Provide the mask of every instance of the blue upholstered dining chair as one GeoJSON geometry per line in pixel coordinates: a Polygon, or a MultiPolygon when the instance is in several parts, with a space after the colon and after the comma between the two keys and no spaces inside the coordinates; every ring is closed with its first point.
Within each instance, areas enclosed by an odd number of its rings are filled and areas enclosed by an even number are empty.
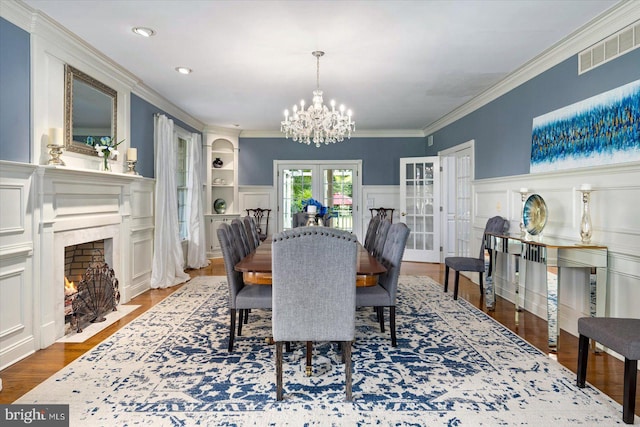
{"type": "MultiPolygon", "coordinates": [[[[359,307],[375,307],[380,325],[381,332],[384,332],[384,307],[389,307],[390,331],[392,344],[393,348],[397,346],[396,331],[396,296],[401,264],[406,244],[410,231],[406,224],[402,223],[391,224],[385,236],[385,242],[382,252],[378,258],[385,267],[388,270],[380,276],[376,285],[371,287],[358,287],[356,290],[356,305],[359,307]]],[[[385,220],[384,222],[391,223],[385,220]]]]}
{"type": "MultiPolygon", "coordinates": [[[[485,271],[485,264],[484,253],[485,249],[484,234],[489,233],[504,233],[508,230],[509,226],[508,220],[499,216],[494,216],[488,220],[484,232],[482,241],[480,247],[480,252],[478,258],[470,257],[449,257],[445,258],[445,273],[444,292],[448,292],[448,278],[450,268],[455,270],[454,295],[454,301],[458,298],[459,279],[460,271],[479,272],[479,284],[481,295],[484,295],[483,278],[483,274],[485,271]]],[[[492,268],[491,261],[488,268],[492,268]]]]}
{"type": "Polygon", "coordinates": [[[368,225],[364,240],[363,247],[370,253],[372,254],[376,235],[381,219],[379,216],[374,216],[370,221],[368,225]]]}
{"type": "Polygon", "coordinates": [[[246,216],[242,218],[244,225],[248,237],[248,241],[249,245],[251,251],[255,250],[261,243],[259,237],[256,224],[254,219],[250,216],[246,216]]]}
{"type": "Polygon", "coordinates": [[[227,279],[229,294],[229,298],[228,302],[230,311],[230,330],[228,351],[232,353],[234,344],[236,320],[237,316],[236,312],[240,312],[240,318],[238,322],[238,336],[241,335],[243,319],[243,312],[245,316],[249,309],[270,309],[272,305],[272,289],[270,286],[250,285],[245,286],[242,277],[242,273],[235,271],[234,267],[241,259],[232,242],[232,226],[226,223],[222,223],[217,230],[217,235],[222,252],[227,279]]]}
{"type": "MultiPolygon", "coordinates": [[[[345,231],[324,227],[299,227],[280,232],[273,237],[272,250],[272,278],[273,306],[272,317],[273,337],[276,344],[276,370],[277,400],[282,400],[283,396],[282,377],[283,365],[282,343],[298,341],[306,342],[329,341],[341,341],[345,364],[346,400],[351,401],[351,344],[355,336],[355,303],[357,260],[357,240],[355,235],[345,231]]],[[[310,345],[307,345],[307,374],[310,375],[310,345]]]]}

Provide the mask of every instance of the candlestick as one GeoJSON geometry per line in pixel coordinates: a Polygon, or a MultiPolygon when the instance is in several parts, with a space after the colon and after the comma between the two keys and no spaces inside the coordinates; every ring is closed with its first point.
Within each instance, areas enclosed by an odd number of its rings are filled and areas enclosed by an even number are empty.
{"type": "Polygon", "coordinates": [[[521,236],[525,236],[526,235],[526,231],[524,223],[524,206],[527,196],[529,190],[528,189],[529,188],[524,188],[520,188],[521,200],[520,224],[520,232],[521,236]]]}
{"type": "Polygon", "coordinates": [[[135,170],[136,161],[128,160],[126,161],[127,165],[127,171],[125,172],[126,174],[139,175],[135,170]]]}
{"type": "Polygon", "coordinates": [[[590,200],[591,185],[586,184],[581,187],[583,207],[582,214],[580,229],[581,242],[584,244],[589,244],[592,236],[592,227],[590,213],[590,208],[589,204],[590,200]]]}

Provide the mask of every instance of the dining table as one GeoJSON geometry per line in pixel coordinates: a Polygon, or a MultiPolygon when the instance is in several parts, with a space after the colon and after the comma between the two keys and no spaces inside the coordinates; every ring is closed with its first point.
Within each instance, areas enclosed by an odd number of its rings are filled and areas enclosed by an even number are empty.
{"type": "MultiPolygon", "coordinates": [[[[235,265],[235,270],[243,274],[244,283],[250,285],[272,285],[272,240],[269,238],[258,246],[255,250],[251,252],[235,265]]],[[[375,286],[378,281],[378,276],[387,270],[376,257],[372,255],[358,242],[356,287],[363,287],[375,286]]]]}

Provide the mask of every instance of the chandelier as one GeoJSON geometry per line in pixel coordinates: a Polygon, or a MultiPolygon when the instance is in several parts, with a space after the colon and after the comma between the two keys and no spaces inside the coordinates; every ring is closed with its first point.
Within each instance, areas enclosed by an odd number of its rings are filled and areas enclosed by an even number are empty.
{"type": "Polygon", "coordinates": [[[311,104],[305,112],[305,103],[303,99],[300,103],[300,109],[297,105],[293,105],[293,111],[290,117],[288,109],[284,111],[285,120],[281,122],[281,132],[285,133],[285,138],[291,138],[296,141],[310,145],[311,141],[319,148],[322,143],[327,144],[343,141],[345,137],[350,138],[351,132],[355,131],[355,124],[352,120],[352,113],[350,109],[345,113],[345,108],[343,104],[336,111],[334,99],[330,102],[331,110],[323,104],[323,93],[319,86],[319,58],[324,55],[324,51],[315,51],[311,54],[317,58],[317,88],[313,92],[312,106],[311,104]]]}

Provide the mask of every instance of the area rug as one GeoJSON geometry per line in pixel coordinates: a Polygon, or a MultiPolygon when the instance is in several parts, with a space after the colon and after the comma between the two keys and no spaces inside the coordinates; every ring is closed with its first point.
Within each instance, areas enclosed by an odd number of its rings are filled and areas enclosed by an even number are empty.
{"type": "Polygon", "coordinates": [[[601,425],[621,424],[621,406],[590,386],[580,390],[575,384],[575,375],[464,300],[455,301],[428,277],[400,276],[397,306],[398,347],[391,347],[389,332],[381,333],[372,308],[358,308],[356,338],[353,351],[353,402],[344,402],[344,370],[336,345],[321,342],[314,350],[314,376],[306,377],[302,368],[304,356],[301,344],[285,355],[284,382],[285,400],[275,401],[275,347],[264,340],[270,336],[270,311],[252,310],[241,337],[237,337],[233,354],[227,352],[228,330],[227,286],[225,277],[198,277],[15,402],[20,403],[70,404],[71,425],[120,426],[145,425],[161,426],[326,425],[445,425],[449,426],[510,425],[601,425]]]}

